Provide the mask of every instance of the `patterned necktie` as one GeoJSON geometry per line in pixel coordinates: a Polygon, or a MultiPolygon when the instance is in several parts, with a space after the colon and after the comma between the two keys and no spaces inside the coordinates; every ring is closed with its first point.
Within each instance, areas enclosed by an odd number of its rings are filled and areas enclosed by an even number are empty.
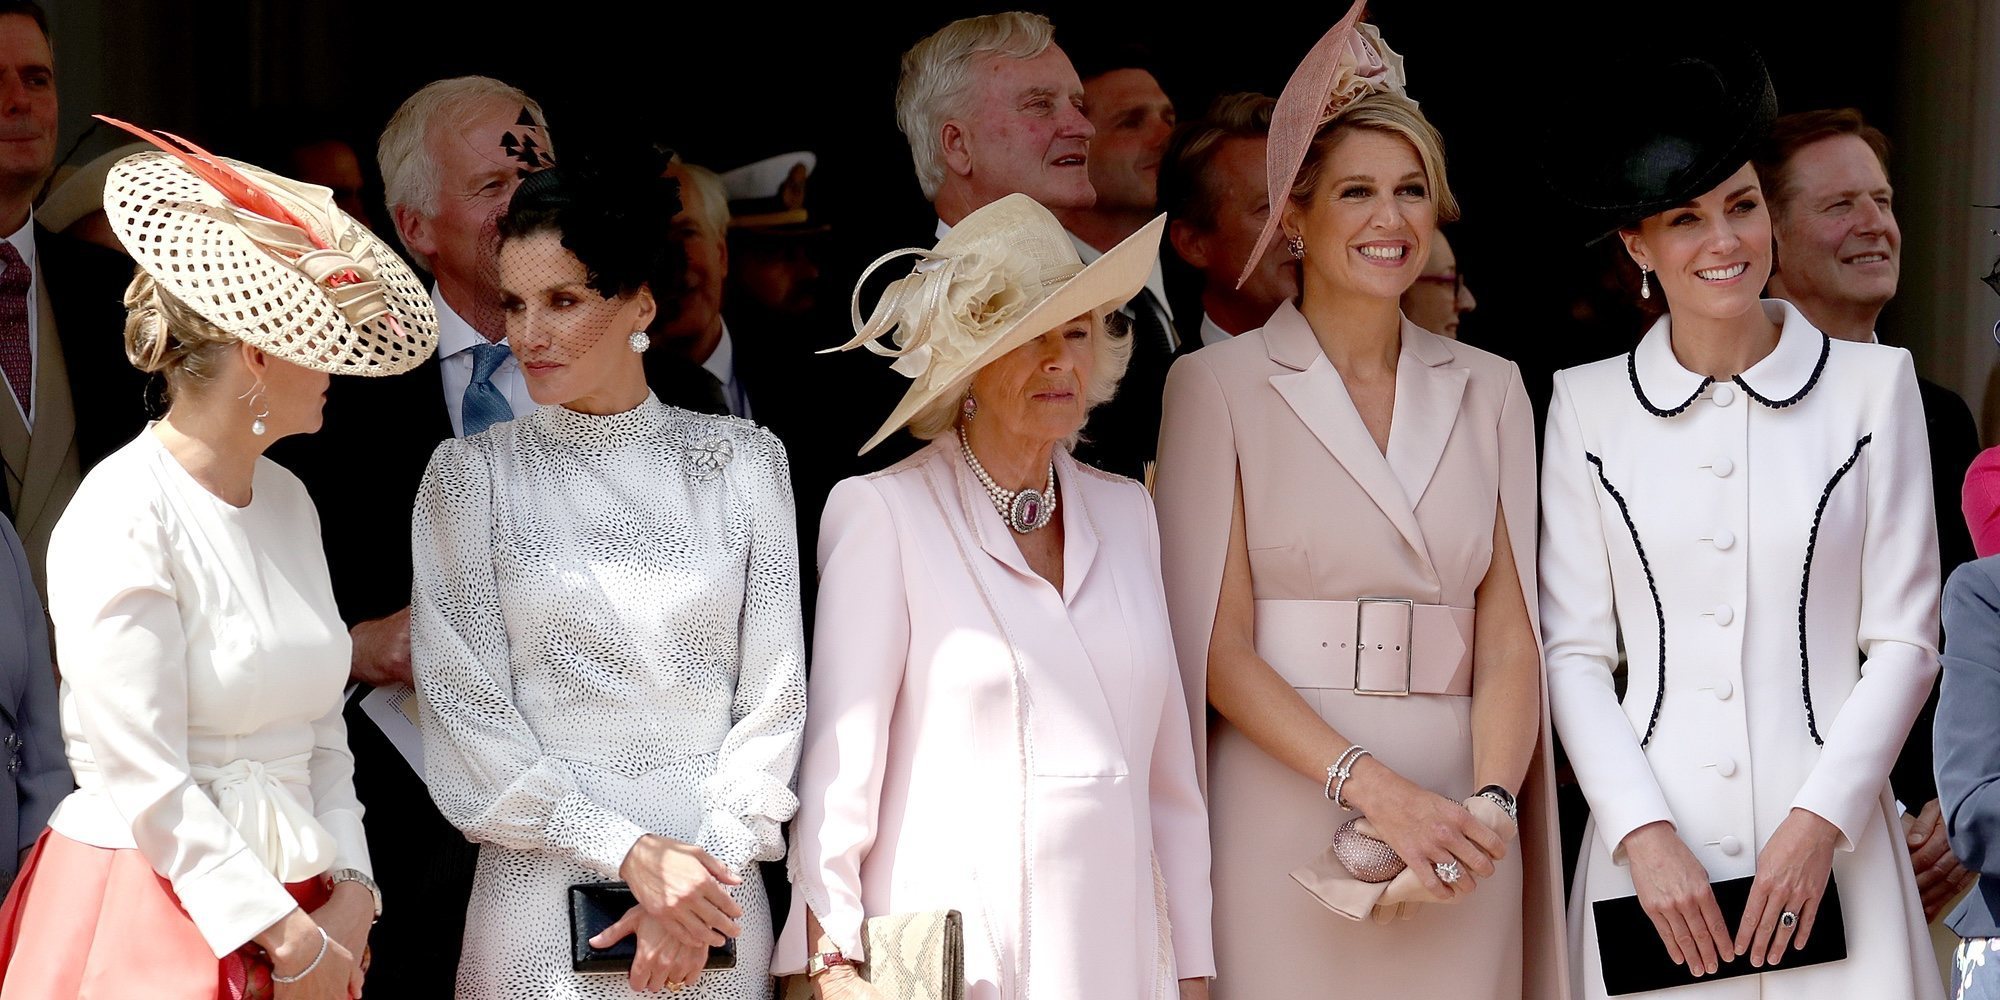
{"type": "Polygon", "coordinates": [[[472,347],[474,371],[462,398],[461,419],[464,437],[477,434],[494,424],[511,420],[514,414],[504,394],[492,383],[491,378],[503,362],[512,355],[507,344],[480,343],[472,347]]]}
{"type": "Polygon", "coordinates": [[[0,366],[24,415],[31,412],[33,365],[30,341],[28,293],[33,273],[11,243],[0,241],[0,366]]]}

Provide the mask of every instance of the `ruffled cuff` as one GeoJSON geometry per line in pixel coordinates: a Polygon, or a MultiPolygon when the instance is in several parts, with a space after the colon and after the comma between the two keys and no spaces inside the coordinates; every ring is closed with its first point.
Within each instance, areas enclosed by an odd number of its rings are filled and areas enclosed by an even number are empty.
{"type": "Polygon", "coordinates": [[[743,872],[754,862],[779,860],[785,856],[785,844],[781,824],[797,813],[798,800],[789,785],[759,776],[751,782],[719,771],[705,782],[706,799],[710,803],[695,842],[733,871],[743,872]]]}
{"type": "Polygon", "coordinates": [[[779,823],[764,817],[752,817],[745,819],[711,811],[705,818],[696,836],[696,844],[732,871],[745,873],[754,862],[778,860],[783,857],[783,843],[779,823]]]}
{"type": "Polygon", "coordinates": [[[609,879],[616,879],[623,862],[637,840],[649,832],[622,815],[602,807],[582,794],[573,793],[560,800],[550,814],[545,831],[546,842],[552,847],[569,852],[580,863],[609,879]]]}

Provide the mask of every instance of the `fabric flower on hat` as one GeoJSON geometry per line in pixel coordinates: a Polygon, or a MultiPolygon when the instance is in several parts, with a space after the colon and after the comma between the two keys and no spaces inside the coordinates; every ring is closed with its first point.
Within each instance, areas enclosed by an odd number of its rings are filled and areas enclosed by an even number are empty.
{"type": "Polygon", "coordinates": [[[1327,93],[1327,100],[1320,119],[1321,124],[1332,120],[1349,104],[1372,93],[1384,91],[1404,93],[1406,86],[1403,57],[1388,47],[1376,25],[1361,22],[1346,38],[1335,75],[1327,93]]]}
{"type": "Polygon", "coordinates": [[[871,320],[860,328],[850,345],[858,344],[879,355],[896,358],[891,369],[908,378],[920,381],[934,371],[960,372],[1009,323],[1036,302],[1024,261],[972,251],[944,256],[927,251],[913,273],[889,285],[871,320]],[[883,347],[876,339],[894,327],[895,348],[883,347]]]}

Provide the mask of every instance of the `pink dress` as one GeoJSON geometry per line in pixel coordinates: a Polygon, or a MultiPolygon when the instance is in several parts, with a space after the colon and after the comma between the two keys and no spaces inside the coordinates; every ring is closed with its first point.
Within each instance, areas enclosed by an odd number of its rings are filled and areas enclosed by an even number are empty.
{"type": "MultiPolygon", "coordinates": [[[[1404,323],[1387,455],[1377,447],[1303,315],[1286,303],[1265,327],[1183,358],[1169,376],[1157,486],[1170,606],[1192,717],[1203,725],[1213,841],[1218,1000],[1337,997],[1360,1000],[1447,995],[1468,1000],[1549,1000],[1565,993],[1559,854],[1547,727],[1520,794],[1520,836],[1495,874],[1461,903],[1425,906],[1410,920],[1384,925],[1338,916],[1288,876],[1325,852],[1334,830],[1354,815],[1326,800],[1321,784],[1280,764],[1235,727],[1205,711],[1207,658],[1238,483],[1242,494],[1260,654],[1335,729],[1414,782],[1454,801],[1474,793],[1468,666],[1458,692],[1377,697],[1353,690],[1354,670],[1339,671],[1334,644],[1356,635],[1354,601],[1368,597],[1404,598],[1428,606],[1440,629],[1416,628],[1414,650],[1471,645],[1476,590],[1493,563],[1496,516],[1503,516],[1525,595],[1535,594],[1535,459],[1531,412],[1514,364],[1404,323]],[[1331,624],[1306,639],[1319,618],[1331,624]]],[[[1364,680],[1364,688],[1389,688],[1387,678],[1364,680]]]]}
{"type": "Polygon", "coordinates": [[[866,916],[949,908],[964,914],[968,1000],[1172,997],[1178,978],[1211,975],[1207,830],[1167,620],[1152,503],[1140,485],[1057,456],[1059,511],[1066,534],[1062,591],[1036,575],[960,455],[956,439],[945,439],[886,471],[839,483],[824,513],[820,547],[821,581],[805,743],[790,863],[798,892],[775,954],[774,974],[797,974],[806,961],[805,906],[810,904],[843,954],[860,955],[859,925],[866,916]]]}

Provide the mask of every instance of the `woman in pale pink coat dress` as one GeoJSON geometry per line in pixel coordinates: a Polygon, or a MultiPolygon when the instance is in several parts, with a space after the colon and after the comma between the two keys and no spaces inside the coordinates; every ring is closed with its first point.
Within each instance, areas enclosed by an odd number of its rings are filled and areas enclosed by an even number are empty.
{"type": "Polygon", "coordinates": [[[1560,881],[1546,722],[1534,621],[1535,460],[1531,409],[1513,363],[1422,330],[1398,314],[1399,298],[1421,271],[1439,218],[1454,214],[1436,133],[1401,91],[1401,62],[1353,12],[1310,53],[1277,104],[1270,139],[1272,222],[1252,266],[1283,227],[1285,249],[1301,260],[1302,296],[1281,306],[1266,326],[1180,360],[1168,379],[1157,485],[1170,608],[1193,717],[1204,733],[1215,860],[1216,997],[1229,999],[1558,998],[1565,992],[1560,881]],[[1361,818],[1407,867],[1388,883],[1360,882],[1328,850],[1338,827],[1361,818]]]}
{"type": "Polygon", "coordinates": [[[1024,195],[1009,196],[968,216],[896,286],[855,341],[895,353],[915,384],[875,440],[906,424],[933,444],[891,469],[840,483],[822,516],[818,619],[791,865],[797,894],[773,964],[775,974],[808,973],[818,998],[874,997],[860,930],[865,918],[947,908],[962,913],[968,1000],[1204,998],[1211,973],[1207,828],[1167,616],[1152,503],[1140,484],[1075,463],[1067,451],[1091,404],[1110,396],[1131,342],[1106,331],[1108,312],[1137,292],[1154,263],[1163,218],[1085,268],[1053,215],[1024,195]],[[897,348],[872,342],[895,326],[897,348]]]}

